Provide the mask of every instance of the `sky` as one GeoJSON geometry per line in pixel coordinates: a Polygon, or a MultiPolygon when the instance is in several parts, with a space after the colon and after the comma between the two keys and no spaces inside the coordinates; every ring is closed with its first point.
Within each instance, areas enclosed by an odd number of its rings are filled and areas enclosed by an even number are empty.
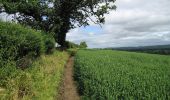
{"type": "Polygon", "coordinates": [[[70,30],[68,34],[67,35],[67,40],[77,43],[79,43],[82,41],[86,41],[86,44],[87,42],[89,48],[96,48],[117,47],[139,46],[159,45],[170,44],[170,10],[169,8],[170,4],[170,0],[118,0],[114,3],[117,7],[117,9],[115,10],[110,12],[110,14],[106,15],[106,21],[104,25],[102,25],[102,28],[98,25],[93,24],[90,26],[84,28],[84,27],[77,28],[70,30]]]}

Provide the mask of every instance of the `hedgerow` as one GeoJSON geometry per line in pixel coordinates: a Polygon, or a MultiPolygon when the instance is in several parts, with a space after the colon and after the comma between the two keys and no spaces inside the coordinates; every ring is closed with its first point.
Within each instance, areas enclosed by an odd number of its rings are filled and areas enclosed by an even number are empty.
{"type": "MultiPolygon", "coordinates": [[[[55,45],[55,41],[53,37],[48,34],[45,33],[40,31],[36,31],[28,27],[24,27],[18,24],[6,22],[0,22],[0,56],[1,60],[6,62],[6,60],[13,60],[17,62],[25,62],[24,60],[34,59],[35,58],[39,57],[42,53],[52,53],[55,45]]],[[[20,63],[19,64],[20,66],[20,63]]]]}
{"type": "Polygon", "coordinates": [[[28,55],[32,57],[36,57],[40,56],[43,52],[45,47],[44,46],[43,42],[43,38],[40,32],[38,32],[29,28],[25,28],[20,25],[12,23],[10,23],[0,22],[0,41],[1,57],[3,60],[7,60],[9,59],[13,60],[17,60],[24,57],[28,55]]]}
{"type": "MultiPolygon", "coordinates": [[[[0,20],[0,89],[2,89],[5,91],[0,91],[0,99],[7,100],[7,99],[11,100],[15,100],[21,98],[27,99],[27,97],[31,98],[36,95],[34,93],[35,86],[34,88],[33,85],[37,81],[33,79],[32,75],[35,75],[35,72],[39,73],[36,76],[43,74],[46,74],[47,79],[50,78],[43,70],[37,70],[33,73],[32,72],[28,72],[28,70],[32,71],[38,68],[35,67],[41,68],[41,66],[36,66],[33,64],[39,61],[46,56],[43,54],[47,53],[46,54],[52,53],[54,51],[55,41],[53,37],[45,32],[39,31],[34,30],[29,27],[24,27],[18,24],[14,23],[6,22],[1,22],[0,20]],[[38,58],[40,59],[35,59],[38,58]]],[[[55,57],[57,55],[50,55],[55,57]]],[[[55,78],[58,79],[59,75],[55,78]]],[[[51,66],[47,66],[45,67],[50,67],[51,69],[51,66]]],[[[43,82],[41,86],[44,86],[43,82]]],[[[47,63],[50,64],[50,61],[47,63]]],[[[47,55],[47,59],[49,56],[47,55]]],[[[54,80],[57,81],[58,83],[58,80],[54,80]]],[[[48,59],[45,60],[48,61],[48,59]]],[[[39,64],[41,63],[36,63],[39,64]]],[[[58,72],[57,75],[59,74],[58,72]]]]}

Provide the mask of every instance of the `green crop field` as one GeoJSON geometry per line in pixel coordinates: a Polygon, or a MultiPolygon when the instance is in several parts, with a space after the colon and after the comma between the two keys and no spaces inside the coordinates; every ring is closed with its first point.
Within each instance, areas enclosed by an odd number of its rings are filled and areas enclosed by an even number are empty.
{"type": "Polygon", "coordinates": [[[75,58],[75,73],[74,77],[78,84],[78,87],[80,91],[82,98],[82,99],[99,100],[170,100],[170,56],[156,55],[152,54],[136,53],[119,51],[103,50],[79,50],[76,55],[75,58]]]}

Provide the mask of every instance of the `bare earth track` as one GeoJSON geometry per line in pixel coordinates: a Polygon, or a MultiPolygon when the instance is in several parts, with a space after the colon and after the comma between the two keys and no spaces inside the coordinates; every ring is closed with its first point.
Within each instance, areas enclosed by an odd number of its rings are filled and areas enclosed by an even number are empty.
{"type": "Polygon", "coordinates": [[[73,69],[74,61],[74,57],[73,57],[69,58],[69,59],[66,66],[65,65],[65,69],[64,73],[62,85],[60,89],[59,96],[58,100],[80,100],[80,97],[77,91],[76,84],[75,86],[73,75],[73,69]]]}

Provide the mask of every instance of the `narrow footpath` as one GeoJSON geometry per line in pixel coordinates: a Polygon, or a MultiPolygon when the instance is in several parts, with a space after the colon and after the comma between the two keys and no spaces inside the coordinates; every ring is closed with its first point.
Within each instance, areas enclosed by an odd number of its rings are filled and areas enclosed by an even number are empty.
{"type": "Polygon", "coordinates": [[[70,57],[68,61],[66,67],[65,65],[65,69],[63,79],[62,85],[60,89],[59,96],[58,100],[80,100],[80,97],[77,91],[77,88],[74,81],[73,74],[74,59],[74,57],[70,57]]]}

